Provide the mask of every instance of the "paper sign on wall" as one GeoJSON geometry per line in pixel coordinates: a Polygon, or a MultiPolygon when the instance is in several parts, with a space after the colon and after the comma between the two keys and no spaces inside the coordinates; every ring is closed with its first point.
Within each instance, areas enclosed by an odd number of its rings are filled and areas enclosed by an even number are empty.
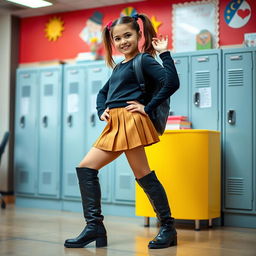
{"type": "Polygon", "coordinates": [[[207,88],[199,88],[200,98],[200,108],[210,108],[212,105],[211,88],[209,87],[205,87],[207,88]]]}

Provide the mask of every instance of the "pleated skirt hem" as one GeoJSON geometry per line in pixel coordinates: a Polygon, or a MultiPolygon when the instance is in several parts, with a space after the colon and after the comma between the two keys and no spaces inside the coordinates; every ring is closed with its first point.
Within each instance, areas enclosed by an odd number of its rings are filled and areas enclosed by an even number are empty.
{"type": "Polygon", "coordinates": [[[124,108],[114,108],[109,110],[110,117],[107,124],[99,137],[93,145],[95,147],[107,151],[123,151],[135,148],[141,146],[147,146],[151,145],[160,141],[157,132],[154,127],[149,117],[138,112],[130,112],[124,108]]]}

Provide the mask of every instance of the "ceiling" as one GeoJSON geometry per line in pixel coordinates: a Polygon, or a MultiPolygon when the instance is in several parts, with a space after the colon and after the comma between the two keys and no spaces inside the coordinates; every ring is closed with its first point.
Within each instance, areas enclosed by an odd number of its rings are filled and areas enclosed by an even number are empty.
{"type": "Polygon", "coordinates": [[[49,14],[54,13],[65,12],[83,9],[87,9],[100,7],[127,3],[143,1],[144,0],[48,0],[48,1],[53,3],[53,5],[51,6],[39,8],[30,8],[2,0],[0,0],[0,15],[3,14],[7,14],[7,13],[20,17],[24,17],[37,16],[49,14]]]}

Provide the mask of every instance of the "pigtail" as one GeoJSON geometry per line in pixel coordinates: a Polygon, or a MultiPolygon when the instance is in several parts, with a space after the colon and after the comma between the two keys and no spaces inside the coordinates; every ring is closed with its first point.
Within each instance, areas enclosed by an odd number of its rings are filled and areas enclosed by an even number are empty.
{"type": "Polygon", "coordinates": [[[156,51],[153,46],[152,43],[154,37],[157,37],[157,35],[153,26],[149,18],[144,14],[139,14],[138,17],[142,20],[143,24],[143,30],[145,41],[142,47],[143,51],[150,54],[150,55],[154,56],[156,55],[156,51]]]}
{"type": "Polygon", "coordinates": [[[105,50],[105,59],[108,66],[112,68],[114,67],[115,63],[112,56],[112,41],[110,33],[108,26],[107,26],[103,29],[102,34],[103,42],[105,50]]]}

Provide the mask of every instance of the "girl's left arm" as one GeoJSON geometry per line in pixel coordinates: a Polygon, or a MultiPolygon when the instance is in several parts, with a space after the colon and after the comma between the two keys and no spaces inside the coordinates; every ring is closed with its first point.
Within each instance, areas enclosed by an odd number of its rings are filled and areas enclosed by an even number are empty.
{"type": "Polygon", "coordinates": [[[99,92],[97,96],[96,103],[96,107],[98,114],[99,119],[101,120],[100,118],[103,113],[104,112],[106,108],[105,103],[107,99],[107,96],[109,88],[109,82],[110,78],[99,92]]]}
{"type": "MultiPolygon", "coordinates": [[[[143,72],[145,75],[156,83],[161,83],[161,88],[156,95],[154,95],[150,102],[145,106],[144,111],[148,114],[159,105],[166,99],[170,97],[179,87],[180,83],[179,84],[179,79],[174,63],[169,51],[165,51],[159,55],[159,56],[163,62],[163,66],[158,63],[152,56],[148,54],[144,54],[142,59],[143,67],[143,72]]],[[[149,83],[149,85],[151,84],[153,83],[149,83]]]]}

